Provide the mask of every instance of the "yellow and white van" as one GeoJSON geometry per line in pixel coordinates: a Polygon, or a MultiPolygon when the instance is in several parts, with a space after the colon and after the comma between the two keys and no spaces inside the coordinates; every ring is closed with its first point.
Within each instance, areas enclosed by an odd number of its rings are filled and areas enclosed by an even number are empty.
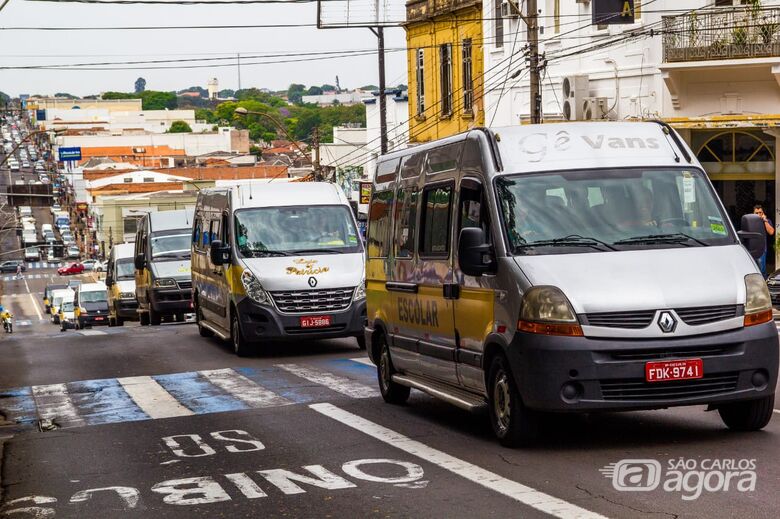
{"type": "Polygon", "coordinates": [[[666,123],[599,123],[533,125],[477,130],[384,156],[379,159],[369,213],[367,244],[367,339],[385,401],[404,402],[412,387],[469,410],[487,406],[494,431],[502,443],[512,446],[532,440],[543,413],[652,409],[688,405],[706,405],[718,411],[726,426],[739,430],[758,430],[771,420],[778,373],[778,341],[768,290],[754,260],[765,250],[763,223],[756,215],[743,215],[738,234],[701,166],[681,138],[666,123]]]}
{"type": "Polygon", "coordinates": [[[134,243],[113,244],[107,263],[105,283],[108,288],[109,308],[109,326],[123,326],[125,320],[138,320],[135,276],[134,263],[134,254],[135,248],[134,243]]]}
{"type": "Polygon", "coordinates": [[[237,355],[246,355],[259,343],[272,341],[356,337],[360,346],[364,347],[363,329],[365,320],[364,250],[348,200],[338,185],[324,183],[287,183],[247,182],[227,187],[200,191],[197,201],[192,239],[192,276],[197,323],[202,336],[216,335],[231,342],[237,355]]]}

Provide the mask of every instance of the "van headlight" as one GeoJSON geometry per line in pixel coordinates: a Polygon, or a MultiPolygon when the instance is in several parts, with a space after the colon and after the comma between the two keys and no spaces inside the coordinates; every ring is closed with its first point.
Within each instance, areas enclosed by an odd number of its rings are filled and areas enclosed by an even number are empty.
{"type": "Polygon", "coordinates": [[[120,295],[120,299],[135,299],[136,296],[134,292],[121,292],[120,295]]]}
{"type": "Polygon", "coordinates": [[[251,270],[247,268],[243,272],[241,276],[241,281],[248,297],[257,303],[262,304],[267,304],[269,299],[267,292],[263,288],[261,284],[251,271],[251,270]]]}
{"type": "Polygon", "coordinates": [[[363,278],[356,288],[354,294],[353,300],[358,301],[366,298],[366,280],[364,276],[363,278]]]}
{"type": "Polygon", "coordinates": [[[773,320],[771,297],[766,282],[761,274],[753,273],[745,276],[746,299],[745,306],[745,313],[743,322],[744,326],[750,326],[760,324],[773,320]]]}
{"type": "Polygon", "coordinates": [[[524,294],[518,324],[518,329],[524,332],[551,335],[582,336],[583,333],[575,314],[568,300],[561,290],[553,286],[541,286],[532,288],[524,294]]]}
{"type": "Polygon", "coordinates": [[[173,288],[177,286],[176,281],[172,278],[163,278],[154,280],[154,288],[173,288]]]}

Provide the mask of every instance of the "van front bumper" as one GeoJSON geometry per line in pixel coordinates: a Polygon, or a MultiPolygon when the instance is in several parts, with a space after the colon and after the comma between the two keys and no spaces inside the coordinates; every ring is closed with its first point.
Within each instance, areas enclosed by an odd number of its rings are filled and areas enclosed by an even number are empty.
{"type": "Polygon", "coordinates": [[[357,302],[353,301],[348,310],[337,312],[322,312],[302,314],[282,314],[272,307],[258,304],[247,297],[237,304],[240,327],[244,338],[250,341],[278,341],[307,340],[363,336],[366,317],[366,306],[365,299],[357,302]],[[327,315],[333,317],[331,326],[323,328],[301,328],[300,323],[300,318],[308,315],[321,316],[327,315]]]}
{"type": "Polygon", "coordinates": [[[161,314],[166,314],[187,313],[192,312],[192,289],[183,289],[173,288],[171,289],[153,289],[150,293],[150,299],[149,304],[154,311],[161,314]]]}
{"type": "Polygon", "coordinates": [[[127,319],[138,319],[138,315],[137,311],[138,307],[138,302],[134,299],[120,299],[115,302],[115,309],[117,316],[127,319]]]}
{"type": "Polygon", "coordinates": [[[107,310],[105,313],[101,312],[100,314],[83,314],[79,315],[78,319],[79,327],[82,328],[86,326],[90,326],[109,325],[109,318],[107,310]]]}
{"type": "Polygon", "coordinates": [[[537,410],[564,412],[568,411],[627,410],[653,409],[687,405],[719,404],[755,399],[774,394],[778,376],[778,331],[773,321],[764,324],[720,333],[663,340],[635,340],[550,336],[517,332],[506,351],[520,392],[526,405],[537,410]],[[645,382],[645,363],[699,357],[703,363],[703,379],[663,382],[645,382]]]}

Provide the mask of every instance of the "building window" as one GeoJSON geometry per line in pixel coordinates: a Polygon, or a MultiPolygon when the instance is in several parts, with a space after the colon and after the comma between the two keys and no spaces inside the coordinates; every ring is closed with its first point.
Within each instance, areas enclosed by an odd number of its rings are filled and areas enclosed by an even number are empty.
{"type": "Polygon", "coordinates": [[[473,88],[472,65],[472,39],[465,39],[462,43],[462,58],[463,90],[464,94],[463,103],[463,108],[465,113],[471,113],[473,109],[473,88]]]}
{"type": "Polygon", "coordinates": [[[424,49],[417,49],[416,54],[416,91],[417,111],[417,115],[423,115],[425,110],[425,92],[424,69],[424,49]]]}
{"type": "Polygon", "coordinates": [[[501,7],[503,0],[494,0],[494,30],[495,44],[496,48],[503,48],[504,30],[503,19],[501,13],[501,7]]]}
{"type": "Polygon", "coordinates": [[[123,221],[124,234],[135,234],[138,229],[138,223],[141,217],[134,216],[130,217],[125,217],[123,221]]]}
{"type": "Polygon", "coordinates": [[[452,113],[453,98],[452,83],[452,56],[451,54],[452,48],[451,44],[444,44],[440,46],[440,75],[442,116],[450,116],[452,113]]]}

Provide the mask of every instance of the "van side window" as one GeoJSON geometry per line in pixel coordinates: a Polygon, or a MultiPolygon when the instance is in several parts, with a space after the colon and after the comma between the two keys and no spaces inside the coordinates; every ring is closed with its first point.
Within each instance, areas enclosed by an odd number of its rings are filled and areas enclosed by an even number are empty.
{"type": "Polygon", "coordinates": [[[229,244],[228,223],[228,217],[227,213],[223,213],[221,220],[221,226],[219,234],[219,237],[223,244],[224,245],[229,244]]]}
{"type": "Polygon", "coordinates": [[[414,247],[416,235],[416,224],[418,192],[416,188],[402,188],[398,190],[396,207],[395,226],[395,257],[401,259],[408,259],[412,257],[414,253],[414,247]]]}
{"type": "Polygon", "coordinates": [[[200,241],[201,221],[199,217],[194,222],[192,238],[192,242],[197,249],[200,241]]]}
{"type": "Polygon", "coordinates": [[[420,256],[437,257],[447,257],[449,253],[450,219],[452,196],[452,186],[448,185],[425,189],[423,193],[422,214],[421,224],[422,224],[420,247],[420,256]]]}
{"type": "Polygon", "coordinates": [[[458,221],[458,236],[461,229],[469,227],[477,227],[482,229],[490,243],[490,234],[489,215],[487,206],[484,200],[482,186],[477,180],[467,178],[462,181],[460,191],[460,195],[458,221]]]}
{"type": "Polygon", "coordinates": [[[463,147],[463,143],[457,143],[443,146],[429,151],[426,172],[430,174],[453,170],[457,168],[461,151],[463,147]]]}
{"type": "Polygon", "coordinates": [[[391,236],[392,232],[391,223],[391,211],[393,203],[393,191],[380,191],[373,193],[369,213],[370,217],[367,240],[369,257],[387,257],[390,249],[391,236]]]}
{"type": "Polygon", "coordinates": [[[221,220],[215,219],[210,222],[209,235],[209,244],[215,240],[219,239],[220,235],[220,226],[221,220]]]}
{"type": "Polygon", "coordinates": [[[420,152],[403,158],[401,166],[401,178],[405,179],[407,178],[418,177],[420,173],[423,160],[425,156],[425,152],[420,152]]]}

